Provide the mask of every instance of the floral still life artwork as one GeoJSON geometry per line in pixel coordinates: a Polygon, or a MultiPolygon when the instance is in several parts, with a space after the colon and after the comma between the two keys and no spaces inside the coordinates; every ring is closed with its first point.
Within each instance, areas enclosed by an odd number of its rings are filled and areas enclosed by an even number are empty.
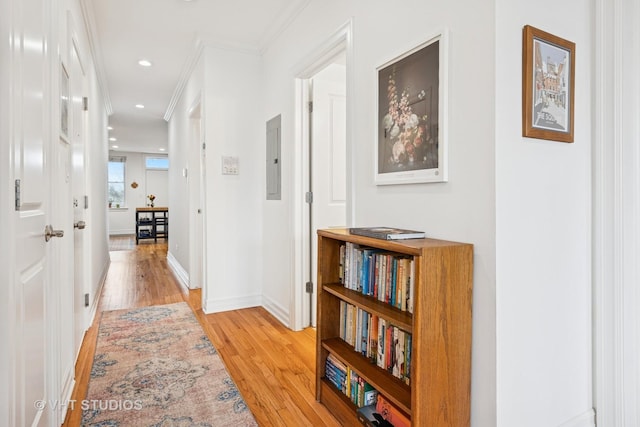
{"type": "Polygon", "coordinates": [[[376,181],[383,184],[391,183],[439,181],[445,180],[440,171],[443,159],[439,134],[440,106],[440,40],[435,40],[392,63],[378,69],[378,136],[376,181]],[[420,179],[420,171],[430,171],[433,179],[420,179]]]}
{"type": "Polygon", "coordinates": [[[154,200],[155,202],[156,196],[153,194],[151,194],[147,196],[147,197],[149,201],[148,206],[153,207],[155,206],[154,200]]]}

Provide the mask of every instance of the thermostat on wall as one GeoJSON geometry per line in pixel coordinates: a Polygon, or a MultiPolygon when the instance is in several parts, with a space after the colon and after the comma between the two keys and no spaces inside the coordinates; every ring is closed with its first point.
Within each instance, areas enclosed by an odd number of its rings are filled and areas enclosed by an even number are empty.
{"type": "Polygon", "coordinates": [[[222,175],[239,175],[239,161],[238,157],[230,156],[222,156],[222,175]]]}

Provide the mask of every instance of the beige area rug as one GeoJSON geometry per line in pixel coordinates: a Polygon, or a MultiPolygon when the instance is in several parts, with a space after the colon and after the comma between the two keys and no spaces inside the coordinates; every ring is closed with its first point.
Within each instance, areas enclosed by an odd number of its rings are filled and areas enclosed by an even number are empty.
{"type": "Polygon", "coordinates": [[[219,357],[186,302],[174,304],[108,312],[103,313],[98,334],[98,339],[87,396],[82,402],[83,416],[82,425],[106,427],[134,426],[176,427],[258,426],[219,357]]]}

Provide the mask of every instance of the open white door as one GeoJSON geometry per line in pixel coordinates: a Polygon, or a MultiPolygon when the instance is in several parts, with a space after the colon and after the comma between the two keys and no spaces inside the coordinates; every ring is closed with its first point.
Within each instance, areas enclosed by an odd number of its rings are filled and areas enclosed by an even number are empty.
{"type": "MultiPolygon", "coordinates": [[[[346,71],[343,55],[314,76],[311,81],[312,93],[311,144],[310,178],[313,197],[311,212],[311,281],[317,287],[317,229],[332,227],[345,227],[347,223],[346,201],[347,197],[346,144],[346,71]]],[[[311,323],[315,327],[317,293],[314,289],[310,303],[311,323]]]]}

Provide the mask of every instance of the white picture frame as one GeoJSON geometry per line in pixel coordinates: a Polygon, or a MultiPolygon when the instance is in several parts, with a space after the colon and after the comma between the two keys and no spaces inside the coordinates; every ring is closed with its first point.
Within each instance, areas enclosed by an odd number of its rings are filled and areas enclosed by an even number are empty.
{"type": "Polygon", "coordinates": [[[376,185],[384,185],[445,182],[448,178],[447,98],[448,100],[447,31],[443,29],[422,43],[386,62],[377,68],[376,146],[374,150],[375,160],[374,164],[376,185]]]}

